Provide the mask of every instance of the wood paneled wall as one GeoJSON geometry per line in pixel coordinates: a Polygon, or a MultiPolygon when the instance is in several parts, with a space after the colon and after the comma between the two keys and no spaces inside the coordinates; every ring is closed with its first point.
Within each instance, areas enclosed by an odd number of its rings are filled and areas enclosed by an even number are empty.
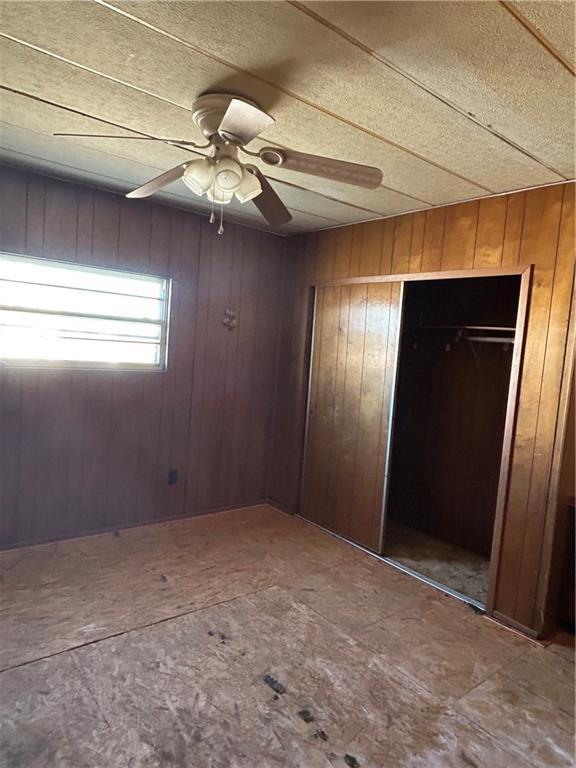
{"type": "Polygon", "coordinates": [[[272,416],[285,239],[228,224],[221,238],[204,218],[144,201],[131,201],[119,196],[2,167],[0,174],[1,250],[166,275],[174,279],[167,373],[3,369],[0,373],[0,541],[2,545],[45,540],[163,518],[258,502],[267,497],[266,482],[272,416]],[[221,323],[226,305],[238,313],[238,327],[231,332],[221,323]],[[178,484],[167,485],[168,469],[178,469],[178,484]]]}
{"type": "Polygon", "coordinates": [[[293,281],[292,294],[286,296],[278,385],[269,495],[282,509],[297,510],[301,468],[307,374],[308,285],[318,278],[423,272],[530,264],[534,265],[525,351],[501,553],[495,610],[510,621],[539,632],[544,610],[537,595],[543,594],[541,576],[549,570],[541,555],[546,523],[552,459],[556,436],[558,408],[567,350],[567,336],[574,271],[574,184],[563,184],[549,187],[335,229],[291,239],[293,281]]]}
{"type": "Polygon", "coordinates": [[[390,408],[401,298],[400,284],[388,282],[317,289],[310,398],[301,502],[301,512],[303,516],[375,551],[380,549],[382,521],[379,512],[384,479],[390,408]]]}
{"type": "Polygon", "coordinates": [[[551,548],[542,546],[547,524],[548,496],[558,424],[558,405],[565,368],[567,334],[574,273],[574,185],[566,184],[285,239],[230,225],[221,239],[203,218],[173,209],[9,169],[0,169],[1,250],[169,275],[174,279],[168,373],[5,370],[0,371],[0,540],[3,545],[42,540],[271,499],[286,511],[298,510],[308,374],[309,284],[319,278],[534,264],[527,335],[496,599],[496,612],[525,627],[538,630],[542,621],[551,548]],[[230,333],[221,322],[226,305],[238,311],[239,327],[230,333]],[[179,469],[178,484],[167,485],[168,469],[179,469]]]}

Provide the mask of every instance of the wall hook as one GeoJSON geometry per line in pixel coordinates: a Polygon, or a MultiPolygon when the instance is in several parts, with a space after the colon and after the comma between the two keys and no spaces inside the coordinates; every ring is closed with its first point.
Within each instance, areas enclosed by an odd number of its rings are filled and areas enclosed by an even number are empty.
{"type": "Polygon", "coordinates": [[[224,317],[221,322],[226,328],[230,331],[234,330],[237,326],[238,323],[237,318],[237,313],[229,307],[227,305],[224,310],[224,317]]]}

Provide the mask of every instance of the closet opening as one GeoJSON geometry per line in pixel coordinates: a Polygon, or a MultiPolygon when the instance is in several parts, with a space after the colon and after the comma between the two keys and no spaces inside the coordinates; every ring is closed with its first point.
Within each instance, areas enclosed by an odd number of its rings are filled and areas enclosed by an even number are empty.
{"type": "Polygon", "coordinates": [[[484,606],[488,595],[490,563],[520,291],[521,276],[500,276],[413,281],[405,283],[404,307],[387,478],[383,546],[383,556],[415,574],[484,606]]]}

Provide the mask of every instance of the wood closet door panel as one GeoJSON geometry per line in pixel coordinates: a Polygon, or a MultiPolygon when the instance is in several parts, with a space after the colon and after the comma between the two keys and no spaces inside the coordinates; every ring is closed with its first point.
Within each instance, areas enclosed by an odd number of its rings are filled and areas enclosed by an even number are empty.
{"type": "Polygon", "coordinates": [[[306,446],[303,476],[301,512],[304,517],[375,551],[380,551],[384,479],[387,453],[389,420],[396,360],[401,298],[401,283],[386,282],[317,288],[311,368],[306,446]]]}

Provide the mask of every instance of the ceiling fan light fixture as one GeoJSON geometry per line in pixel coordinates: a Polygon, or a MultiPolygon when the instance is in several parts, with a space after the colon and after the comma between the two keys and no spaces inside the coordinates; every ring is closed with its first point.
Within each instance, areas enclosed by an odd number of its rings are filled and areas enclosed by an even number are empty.
{"type": "MultiPolygon", "coordinates": [[[[229,204],[235,197],[241,204],[251,199],[270,227],[284,226],[292,219],[291,215],[274,188],[257,166],[244,164],[238,161],[239,151],[258,158],[266,165],[368,189],[376,189],[383,184],[383,173],[378,167],[295,151],[282,146],[265,146],[256,151],[245,149],[247,145],[274,124],[274,119],[248,99],[236,95],[219,93],[205,93],[196,99],[193,107],[192,120],[208,140],[208,144],[203,146],[188,140],[155,137],[144,134],[127,138],[168,143],[180,148],[209,149],[210,155],[183,162],[127,193],[129,198],[146,198],[180,179],[198,196],[206,195],[211,204],[210,221],[215,222],[214,206],[219,205],[220,225],[217,232],[223,233],[223,206],[229,204]]],[[[117,135],[100,134],[101,138],[121,139],[117,135]]],[[[87,134],[60,134],[68,136],[87,136],[87,134]]]]}
{"type": "Polygon", "coordinates": [[[258,177],[247,168],[243,167],[242,181],[235,194],[240,203],[244,203],[255,198],[262,193],[262,187],[258,177]]]}
{"type": "Polygon", "coordinates": [[[187,187],[193,192],[199,196],[201,196],[208,191],[213,184],[214,180],[214,164],[209,158],[202,158],[189,163],[182,178],[187,187]]]}

